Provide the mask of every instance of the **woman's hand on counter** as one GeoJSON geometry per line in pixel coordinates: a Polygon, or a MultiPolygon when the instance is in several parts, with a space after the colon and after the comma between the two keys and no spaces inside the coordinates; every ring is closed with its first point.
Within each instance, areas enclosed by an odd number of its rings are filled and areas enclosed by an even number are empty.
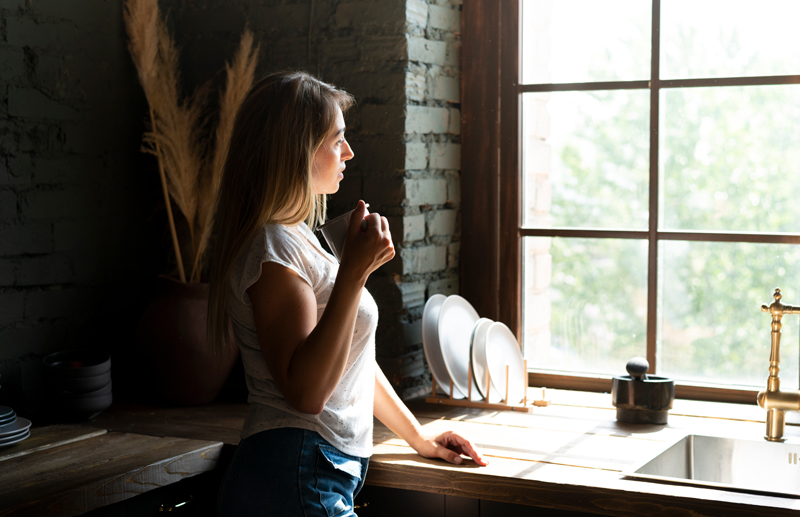
{"type": "Polygon", "coordinates": [[[454,464],[461,464],[463,460],[462,455],[471,457],[478,466],[487,466],[488,462],[477,450],[471,441],[452,431],[448,431],[436,436],[421,436],[421,440],[411,446],[422,456],[430,458],[440,458],[454,464]]]}
{"type": "Polygon", "coordinates": [[[486,466],[488,463],[469,440],[454,432],[449,431],[436,435],[425,431],[414,416],[397,395],[378,364],[375,363],[375,395],[373,407],[374,415],[393,432],[402,438],[421,456],[429,458],[440,458],[454,464],[461,464],[463,460],[462,454],[470,457],[480,466],[486,466]]]}

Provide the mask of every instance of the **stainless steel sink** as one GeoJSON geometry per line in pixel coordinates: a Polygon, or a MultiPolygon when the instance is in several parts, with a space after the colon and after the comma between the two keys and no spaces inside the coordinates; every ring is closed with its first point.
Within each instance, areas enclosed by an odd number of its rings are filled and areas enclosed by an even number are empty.
{"type": "Polygon", "coordinates": [[[753,440],[746,440],[693,435],[687,435],[653,458],[623,474],[631,477],[698,485],[785,495],[800,496],[800,445],[753,440]]]}

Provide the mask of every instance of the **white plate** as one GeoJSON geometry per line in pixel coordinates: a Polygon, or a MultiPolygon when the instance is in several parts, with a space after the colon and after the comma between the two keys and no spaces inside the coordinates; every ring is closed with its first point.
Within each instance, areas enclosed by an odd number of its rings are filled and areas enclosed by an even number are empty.
{"type": "Polygon", "coordinates": [[[0,446],[4,446],[14,444],[26,439],[30,436],[30,431],[31,430],[27,429],[20,434],[11,436],[6,438],[0,439],[0,446]]]}
{"type": "Polygon", "coordinates": [[[426,359],[432,374],[439,388],[445,393],[449,393],[450,377],[444,362],[439,342],[438,327],[438,320],[442,304],[446,300],[446,296],[439,294],[435,294],[427,300],[424,308],[422,320],[422,329],[423,347],[426,359]]]}
{"type": "MultiPolygon", "coordinates": [[[[470,342],[473,328],[479,319],[478,314],[468,301],[457,295],[451,295],[444,301],[440,310],[438,329],[440,347],[446,368],[454,384],[454,398],[456,391],[460,393],[461,398],[466,397],[469,391],[470,342]]],[[[472,393],[479,393],[473,379],[472,393]]]]}
{"type": "MultiPolygon", "coordinates": [[[[473,329],[470,353],[471,360],[470,367],[477,386],[479,395],[486,400],[487,373],[486,352],[486,336],[488,328],[495,322],[487,318],[480,318],[473,329]]],[[[492,403],[499,403],[503,398],[491,385],[489,389],[490,395],[488,401],[492,403]]]]}
{"type": "Polygon", "coordinates": [[[24,418],[18,417],[14,422],[0,427],[0,439],[9,435],[18,433],[20,431],[30,428],[31,422],[24,418]]]}
{"type": "Polygon", "coordinates": [[[486,331],[486,359],[492,386],[500,394],[501,398],[505,398],[506,374],[506,365],[509,365],[508,394],[508,403],[515,404],[521,402],[524,397],[527,384],[524,363],[519,345],[514,335],[508,327],[500,322],[494,322],[486,331]]]}

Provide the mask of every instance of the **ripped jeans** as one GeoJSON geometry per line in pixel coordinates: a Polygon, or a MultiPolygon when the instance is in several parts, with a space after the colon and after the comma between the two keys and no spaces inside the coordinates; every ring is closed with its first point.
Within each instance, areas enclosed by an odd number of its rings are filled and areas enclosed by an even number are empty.
{"type": "Polygon", "coordinates": [[[343,453],[328,443],[317,432],[295,428],[283,428],[259,432],[241,441],[227,470],[219,493],[217,510],[219,516],[342,517],[355,516],[353,500],[363,486],[369,459],[356,457],[343,453]]]}

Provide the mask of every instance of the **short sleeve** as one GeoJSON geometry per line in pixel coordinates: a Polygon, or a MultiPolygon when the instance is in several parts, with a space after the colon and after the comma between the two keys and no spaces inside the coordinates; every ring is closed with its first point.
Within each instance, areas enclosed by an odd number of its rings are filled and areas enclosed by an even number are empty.
{"type": "Polygon", "coordinates": [[[271,262],[281,265],[295,272],[315,290],[317,280],[313,263],[313,258],[308,257],[308,251],[286,229],[279,225],[267,225],[252,242],[249,248],[240,256],[230,282],[238,302],[250,305],[249,295],[245,291],[259,279],[263,262],[271,262]]]}

